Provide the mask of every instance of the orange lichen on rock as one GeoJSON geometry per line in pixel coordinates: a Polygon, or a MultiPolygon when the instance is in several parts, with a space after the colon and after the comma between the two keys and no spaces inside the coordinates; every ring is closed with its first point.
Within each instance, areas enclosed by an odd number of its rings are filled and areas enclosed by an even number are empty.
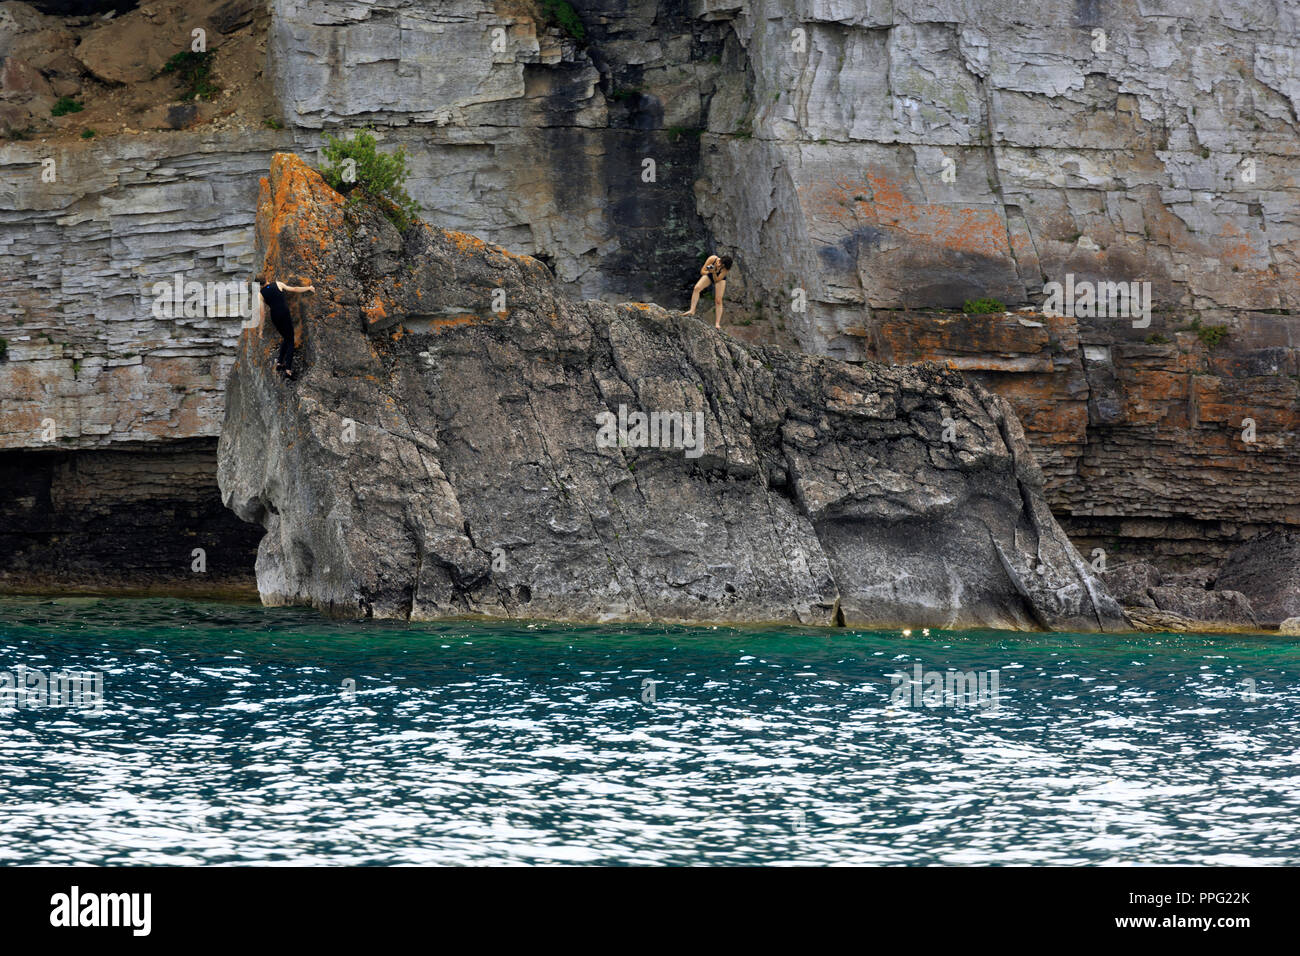
{"type": "Polygon", "coordinates": [[[857,223],[897,230],[912,239],[939,246],[950,251],[1006,259],[1011,252],[1005,224],[994,207],[972,208],[909,201],[898,184],[881,174],[866,173],[871,195],[865,197],[863,187],[850,182],[817,183],[809,187],[814,193],[810,206],[820,218],[832,221],[842,221],[849,230],[857,223]]]}
{"type": "Polygon", "coordinates": [[[369,323],[374,323],[388,316],[382,301],[377,295],[371,306],[364,309],[363,312],[369,323]]]}
{"type": "Polygon", "coordinates": [[[485,241],[477,237],[460,232],[446,230],[445,234],[462,254],[473,254],[487,251],[488,245],[485,241]]]}
{"type": "Polygon", "coordinates": [[[1266,248],[1259,248],[1244,231],[1229,220],[1225,220],[1218,236],[1224,241],[1219,252],[1219,258],[1230,268],[1244,269],[1252,262],[1267,261],[1268,252],[1266,248]]]}
{"type": "Polygon", "coordinates": [[[479,316],[472,314],[464,314],[445,318],[429,320],[428,326],[430,330],[439,334],[449,328],[478,324],[481,320],[479,316]]]}
{"type": "Polygon", "coordinates": [[[342,224],[343,197],[327,185],[322,178],[299,157],[291,153],[278,153],[273,156],[267,190],[259,204],[258,231],[266,250],[264,265],[273,270],[283,261],[281,243],[291,241],[293,258],[304,263],[310,269],[321,262],[326,251],[331,247],[342,224]],[[267,209],[271,211],[265,219],[260,212],[267,209]]]}

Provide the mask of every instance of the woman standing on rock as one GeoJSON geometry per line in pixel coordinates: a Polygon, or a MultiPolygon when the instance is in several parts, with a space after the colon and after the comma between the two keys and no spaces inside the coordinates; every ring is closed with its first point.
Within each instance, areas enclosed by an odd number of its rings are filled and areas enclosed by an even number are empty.
{"type": "Polygon", "coordinates": [[[256,277],[261,285],[260,294],[269,309],[271,320],[282,339],[275,367],[277,371],[282,371],[287,378],[291,379],[295,378],[292,366],[294,351],[294,327],[285,296],[286,292],[298,293],[315,292],[314,285],[299,287],[286,285],[279,281],[269,281],[269,272],[256,277]]]}
{"type": "Polygon", "coordinates": [[[726,285],[726,277],[732,265],[733,259],[729,256],[720,257],[716,255],[709,256],[701,270],[701,277],[694,286],[690,308],[684,314],[694,316],[700,294],[712,284],[714,288],[715,314],[715,328],[720,329],[723,307],[723,297],[726,285]]]}

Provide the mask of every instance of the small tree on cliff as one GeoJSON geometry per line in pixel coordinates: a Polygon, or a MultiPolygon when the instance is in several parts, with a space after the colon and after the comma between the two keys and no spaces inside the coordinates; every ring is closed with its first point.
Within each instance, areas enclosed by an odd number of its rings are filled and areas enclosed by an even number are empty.
{"type": "Polygon", "coordinates": [[[421,207],[405,191],[404,184],[410,173],[405,152],[401,147],[393,154],[379,153],[374,135],[362,130],[346,141],[327,134],[322,152],[328,163],[322,170],[322,175],[332,188],[347,196],[350,202],[366,199],[374,201],[399,230],[405,231],[418,216],[421,207]]]}

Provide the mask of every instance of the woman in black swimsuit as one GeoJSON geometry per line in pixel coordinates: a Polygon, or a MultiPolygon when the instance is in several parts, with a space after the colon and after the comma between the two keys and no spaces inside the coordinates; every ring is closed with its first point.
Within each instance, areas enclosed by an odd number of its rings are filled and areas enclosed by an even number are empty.
{"type": "Polygon", "coordinates": [[[701,277],[694,286],[690,308],[683,314],[694,315],[701,292],[714,285],[715,314],[715,328],[721,329],[723,295],[726,287],[726,278],[733,261],[730,256],[710,255],[701,270],[701,277]]]}
{"type": "MultiPolygon", "coordinates": [[[[300,293],[316,291],[312,285],[302,287],[288,286],[280,281],[262,283],[259,294],[268,306],[271,320],[282,339],[275,367],[277,371],[281,371],[290,379],[295,378],[292,366],[294,351],[294,331],[292,318],[290,314],[285,296],[286,292],[300,293]]],[[[268,274],[259,277],[259,282],[269,278],[268,274]]]]}

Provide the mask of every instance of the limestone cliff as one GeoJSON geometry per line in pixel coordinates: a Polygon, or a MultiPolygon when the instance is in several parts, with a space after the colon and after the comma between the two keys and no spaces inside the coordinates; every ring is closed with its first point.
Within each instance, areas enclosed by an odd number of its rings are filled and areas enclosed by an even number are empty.
{"type": "MultiPolygon", "coordinates": [[[[19,455],[116,448],[125,456],[174,442],[215,441],[241,318],[221,305],[167,318],[153,314],[156,281],[243,282],[251,263],[257,180],[276,149],[311,154],[325,135],[373,125],[386,151],[402,146],[411,156],[410,190],[431,220],[538,258],[573,295],[684,304],[699,261],[714,247],[737,254],[727,310],[729,335],[849,360],[950,362],[1012,403],[1046,475],[1047,502],[1082,549],[1202,571],[1256,532],[1300,525],[1300,343],[1296,343],[1298,10],[1295,0],[1048,0],[1033,4],[991,0],[570,0],[577,19],[562,21],[536,0],[161,0],[119,4],[118,16],[45,16],[22,2],[0,1],[0,137],[0,260],[0,446],[19,455]],[[1111,319],[1042,316],[1042,285],[1066,273],[1084,280],[1150,280],[1156,307],[1149,328],[1111,319]],[[197,26],[206,29],[221,92],[214,101],[179,103],[176,77],[157,71],[197,26]],[[953,314],[965,298],[991,295],[1032,311],[984,318],[953,314]],[[85,103],[84,111],[53,117],[50,107],[65,94],[85,103]],[[1192,323],[1228,330],[1213,348],[1192,323]]],[[[9,516],[36,535],[50,512],[34,500],[9,516]]],[[[42,3],[41,9],[90,13],[89,5],[42,3]]]]}
{"type": "Polygon", "coordinates": [[[258,256],[277,275],[311,278],[318,292],[295,297],[303,349],[299,380],[289,383],[272,370],[276,334],[267,327],[245,332],[228,386],[218,474],[224,502],[242,517],[266,527],[257,562],[259,589],[267,603],[305,603],[343,614],[422,618],[469,614],[569,619],[783,621],[830,624],[1118,629],[1125,617],[1058,528],[1041,494],[1041,475],[1005,402],[935,366],[850,365],[785,349],[740,345],[699,321],[650,305],[568,301],[543,265],[467,235],[419,224],[401,238],[384,217],[346,202],[295,156],[278,153],[263,187],[257,234],[258,256]],[[679,416],[690,428],[654,435],[601,431],[638,413],[679,416]]]}
{"type": "Polygon", "coordinates": [[[574,0],[587,32],[582,42],[538,28],[525,7],[471,0],[448,6],[384,0],[321,16],[304,3],[280,3],[272,27],[278,49],[311,51],[278,59],[277,88],[307,126],[374,120],[429,157],[414,190],[433,199],[438,221],[545,258],[585,294],[666,297],[675,267],[704,227],[711,244],[738,253],[731,334],[853,360],[954,362],[1013,403],[1046,473],[1051,507],[1086,550],[1160,561],[1180,570],[1211,569],[1231,547],[1263,529],[1299,523],[1300,352],[1294,335],[1297,283],[1297,7],[1294,2],[1137,2],[959,0],[842,3],[835,0],[650,0],[635,4],[574,0]],[[1124,318],[1057,319],[1034,313],[988,319],[927,311],[991,294],[1012,306],[1041,305],[1043,284],[1070,274],[1082,281],[1149,281],[1156,301],[1151,325],[1137,330],[1124,318]],[[1228,337],[1214,349],[1199,341],[1193,322],[1225,328],[1228,337]],[[638,181],[646,157],[661,163],[657,190],[638,181]],[[500,25],[512,52],[478,55],[500,25]],[[668,198],[686,179],[694,199],[685,209],[668,198]],[[1240,440],[1249,419],[1259,439],[1240,440]]]}
{"type": "Polygon", "coordinates": [[[664,248],[682,257],[704,239],[740,253],[734,293],[759,325],[791,334],[806,351],[863,359],[878,310],[947,306],[990,294],[1014,305],[1040,301],[1044,282],[1063,277],[1151,280],[1159,307],[1210,310],[1300,309],[1296,201],[1297,4],[1248,0],[1050,0],[1029,4],[1011,0],[572,0],[583,27],[581,37],[556,29],[537,4],[496,0],[372,0],[344,5],[275,0],[270,31],[275,88],[291,120],[310,129],[373,122],[419,154],[413,192],[444,222],[551,260],[585,294],[636,294],[663,289],[664,248]],[[640,176],[645,159],[655,160],[659,176],[650,184],[640,176]],[[791,307],[796,288],[807,296],[807,310],[791,307]]]}
{"type": "Polygon", "coordinates": [[[874,310],[947,306],[991,294],[1010,304],[1040,303],[1043,284],[1072,272],[1082,279],[1147,280],[1163,309],[1300,310],[1296,184],[1299,7],[1291,0],[1038,0],[865,0],[699,0],[711,17],[734,25],[733,69],[718,79],[702,147],[701,213],[721,243],[740,250],[748,283],[788,313],[790,287],[803,286],[817,306],[790,318],[803,347],[849,358],[866,357],[865,340],[879,321],[874,310]]]}
{"type": "Polygon", "coordinates": [[[1147,329],[1111,319],[1055,316],[1032,310],[970,316],[926,310],[891,313],[868,340],[868,355],[885,362],[935,361],[952,365],[1009,400],[1017,412],[1046,479],[1046,495],[1055,515],[1085,556],[1101,548],[1112,564],[1138,558],[1205,582],[1231,549],[1266,530],[1300,524],[1300,333],[1292,316],[1255,312],[1238,313],[1219,342],[1205,333],[1215,329],[1190,311],[1156,315],[1147,329]]]}

